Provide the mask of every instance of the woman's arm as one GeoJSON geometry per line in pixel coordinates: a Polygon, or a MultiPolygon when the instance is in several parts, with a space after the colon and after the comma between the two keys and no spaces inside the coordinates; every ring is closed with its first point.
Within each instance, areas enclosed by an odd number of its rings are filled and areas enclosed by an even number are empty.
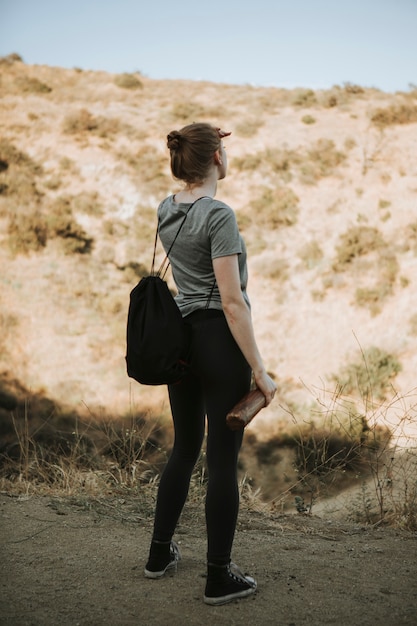
{"type": "Polygon", "coordinates": [[[243,297],[241,289],[237,255],[231,255],[213,259],[213,267],[221,298],[223,310],[231,332],[253,372],[256,384],[266,397],[266,405],[271,402],[276,390],[276,385],[267,373],[257,346],[254,334],[250,311],[243,297]]]}

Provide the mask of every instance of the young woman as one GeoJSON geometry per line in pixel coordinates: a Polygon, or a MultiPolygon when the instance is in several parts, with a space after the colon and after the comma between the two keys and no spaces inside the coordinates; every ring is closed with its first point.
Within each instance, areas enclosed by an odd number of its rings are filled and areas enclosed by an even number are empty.
{"type": "Polygon", "coordinates": [[[204,601],[208,604],[218,605],[255,593],[257,581],[245,575],[230,561],[239,505],[237,470],[238,453],[242,442],[242,431],[231,431],[226,424],[226,413],[249,391],[252,373],[257,386],[265,396],[268,405],[276,393],[276,385],[266,372],[255,340],[246,288],[247,281],[246,250],[238,229],[234,212],[229,206],[215,199],[218,180],[226,178],[227,158],[222,139],[230,134],[205,123],[195,123],[169,134],[167,138],[173,176],[184,183],[183,190],[165,199],[158,208],[159,232],[164,248],[168,250],[186,213],[187,217],[170,253],[171,266],[178,293],[176,301],[191,331],[191,365],[189,373],[180,382],[168,387],[175,434],[173,450],[160,480],[155,516],[153,536],[145,574],[149,578],[161,578],[169,569],[176,569],[180,556],[178,547],[172,538],[188,493],[190,479],[202,445],[207,417],[207,450],[208,482],[206,499],[207,551],[208,570],[204,601]]]}

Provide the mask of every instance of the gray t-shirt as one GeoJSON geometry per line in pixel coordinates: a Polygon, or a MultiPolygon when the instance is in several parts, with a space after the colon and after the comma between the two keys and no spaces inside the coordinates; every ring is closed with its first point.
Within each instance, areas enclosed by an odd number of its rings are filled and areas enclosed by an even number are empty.
{"type": "MultiPolygon", "coordinates": [[[[190,211],[169,255],[173,276],[178,292],[175,298],[183,316],[206,307],[209,299],[209,308],[222,310],[220,294],[216,283],[210,298],[210,295],[215,280],[212,259],[237,254],[238,258],[241,288],[245,301],[250,305],[246,292],[247,280],[246,247],[238,229],[235,215],[232,209],[224,203],[208,197],[204,197],[196,202],[190,211]]],[[[192,205],[188,203],[175,203],[174,196],[169,196],[158,206],[159,234],[164,248],[167,252],[185,215],[192,205]]]]}

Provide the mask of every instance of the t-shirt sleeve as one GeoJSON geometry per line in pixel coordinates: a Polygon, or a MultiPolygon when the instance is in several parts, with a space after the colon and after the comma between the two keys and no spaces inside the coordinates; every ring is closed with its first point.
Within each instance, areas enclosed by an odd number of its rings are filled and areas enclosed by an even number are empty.
{"type": "Polygon", "coordinates": [[[231,207],[220,207],[211,213],[209,231],[211,246],[211,259],[236,254],[240,254],[242,250],[241,240],[235,215],[231,207]]]}

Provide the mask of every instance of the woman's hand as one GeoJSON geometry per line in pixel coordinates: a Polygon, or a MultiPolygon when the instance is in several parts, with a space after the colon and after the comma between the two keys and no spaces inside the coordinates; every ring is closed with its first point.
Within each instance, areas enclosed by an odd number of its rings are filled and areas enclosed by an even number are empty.
{"type": "Polygon", "coordinates": [[[268,406],[272,401],[275,395],[277,388],[275,383],[265,370],[258,374],[254,373],[254,377],[256,385],[259,389],[264,395],[266,399],[266,406],[268,406]]]}

